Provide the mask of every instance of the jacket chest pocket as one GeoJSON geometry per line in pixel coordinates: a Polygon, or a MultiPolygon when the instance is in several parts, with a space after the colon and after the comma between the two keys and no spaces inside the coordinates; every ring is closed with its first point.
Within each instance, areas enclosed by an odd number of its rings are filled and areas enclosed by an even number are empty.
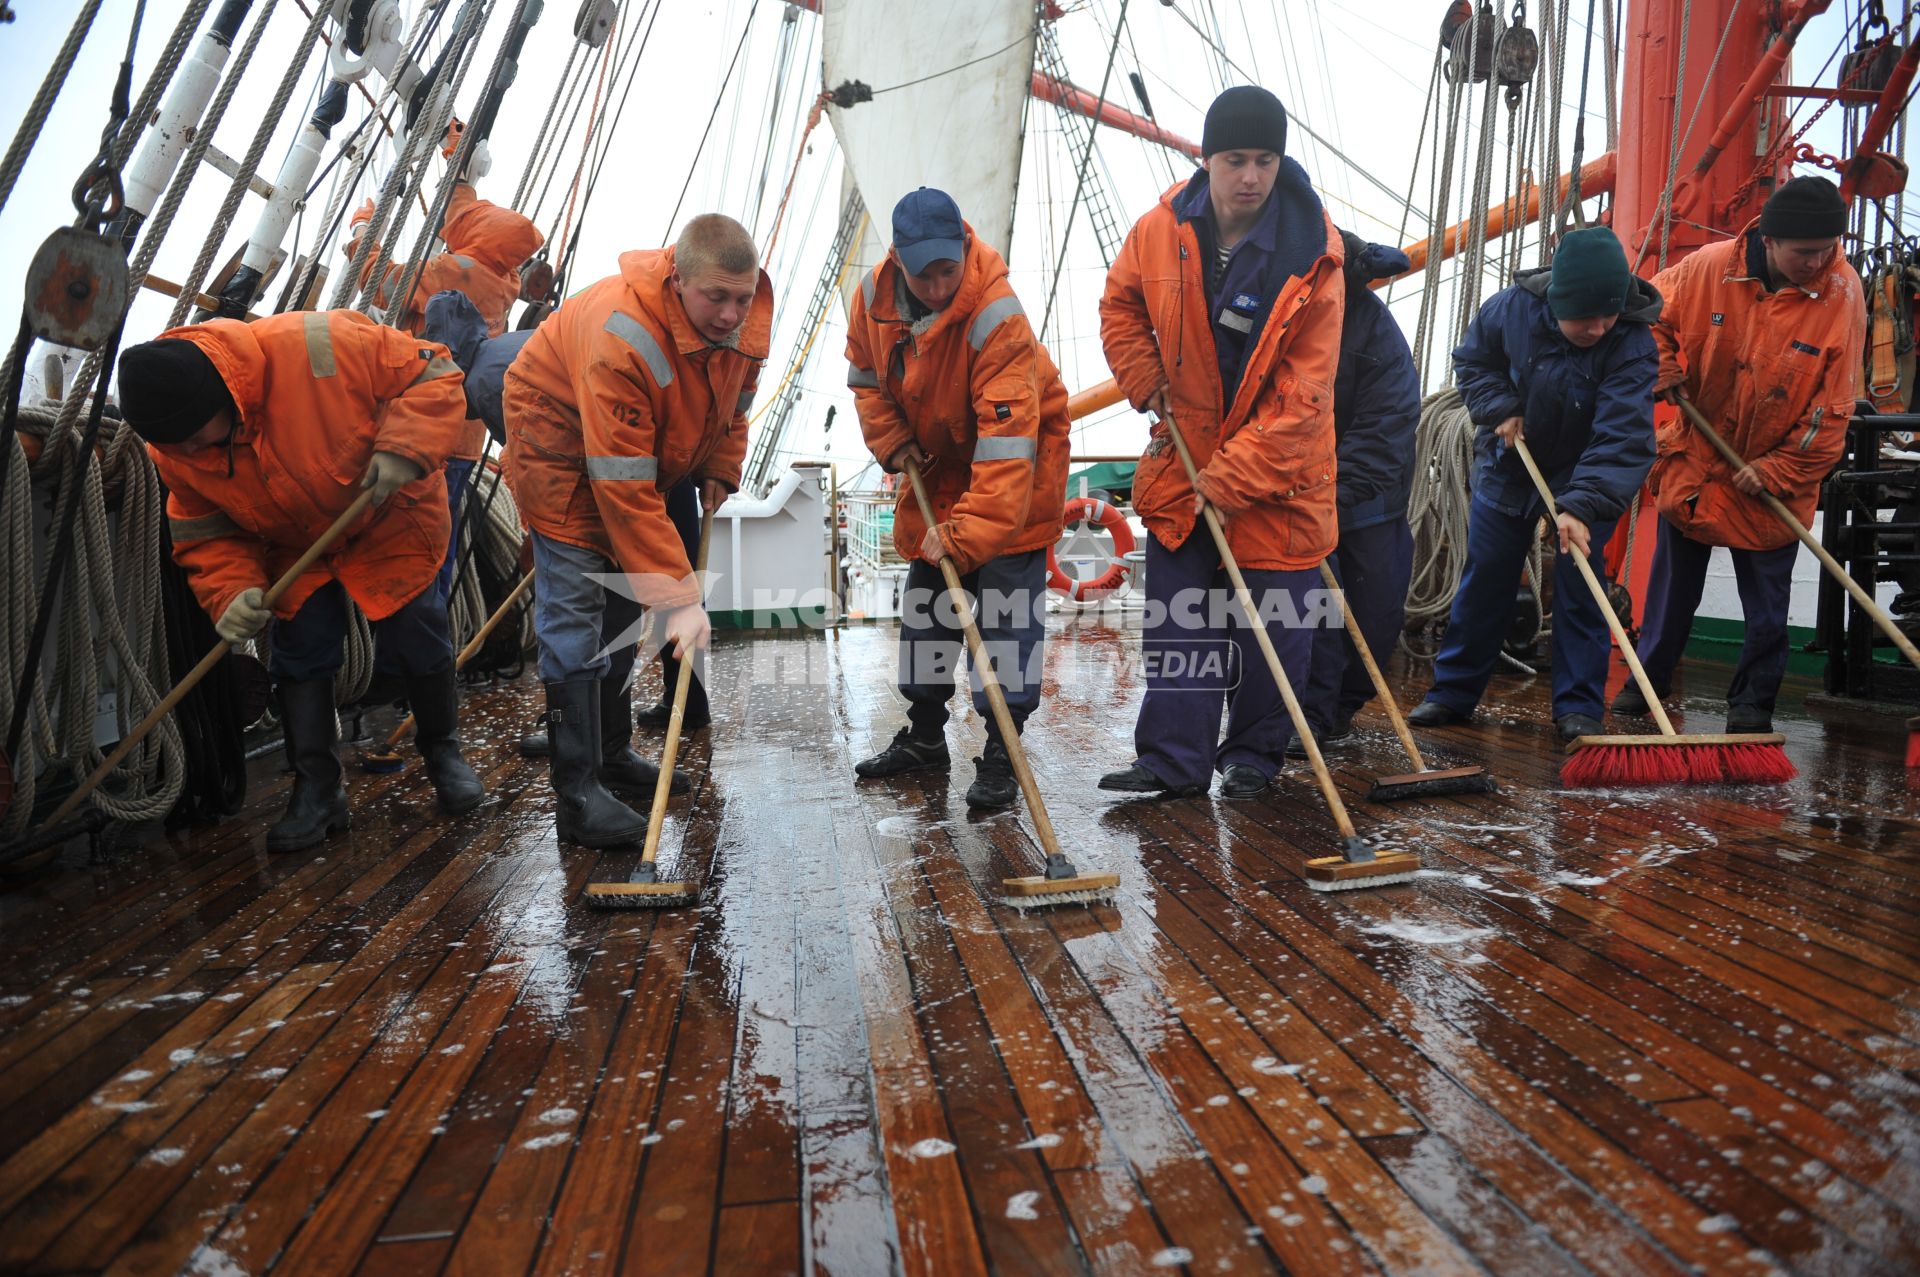
{"type": "Polygon", "coordinates": [[[1770,449],[1805,415],[1826,362],[1826,350],[1794,339],[1781,349],[1754,353],[1748,364],[1753,405],[1747,450],[1754,453],[1770,449]]]}

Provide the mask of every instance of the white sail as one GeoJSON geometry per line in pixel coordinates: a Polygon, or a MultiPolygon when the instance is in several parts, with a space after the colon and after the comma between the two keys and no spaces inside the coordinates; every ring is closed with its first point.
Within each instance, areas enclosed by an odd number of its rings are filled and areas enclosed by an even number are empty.
{"type": "Polygon", "coordinates": [[[858,83],[875,92],[872,100],[828,110],[850,174],[872,219],[854,248],[854,266],[844,274],[845,287],[854,287],[885,251],[891,209],[903,195],[923,185],[950,192],[977,233],[1004,253],[1010,251],[1014,201],[1022,154],[1022,119],[1032,74],[1035,10],[1030,0],[824,0],[823,78],[828,91],[858,83]]]}

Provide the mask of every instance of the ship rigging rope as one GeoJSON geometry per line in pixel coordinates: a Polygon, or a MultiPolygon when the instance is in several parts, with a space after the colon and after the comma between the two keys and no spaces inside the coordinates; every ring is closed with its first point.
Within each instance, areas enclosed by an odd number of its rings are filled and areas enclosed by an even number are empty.
{"type": "MultiPolygon", "coordinates": [[[[666,235],[662,239],[663,246],[670,241],[679,213],[699,165],[707,142],[744,48],[758,8],[759,0],[753,0],[736,47],[715,97],[713,106],[692,160],[685,180],[667,223],[666,235]]],[[[888,90],[874,90],[875,96],[888,90]]]]}
{"type": "MultiPolygon", "coordinates": [[[[822,309],[811,331],[805,335],[804,340],[772,393],[759,397],[760,405],[748,419],[749,428],[756,423],[779,401],[781,393],[803,370],[818,335],[825,329],[831,307],[822,309]]],[[[859,228],[853,235],[833,287],[836,291],[844,285],[848,273],[855,264],[856,253],[854,249],[861,243],[870,225],[870,214],[863,211],[859,228]]]]}
{"type": "Polygon", "coordinates": [[[583,43],[576,39],[570,47],[568,58],[555,84],[554,94],[542,119],[540,127],[515,190],[512,207],[520,209],[530,189],[532,179],[543,158],[546,139],[559,110],[562,99],[568,92],[572,71],[583,43]]]}
{"type": "Polygon", "coordinates": [[[1047,294],[1039,336],[1044,340],[1048,331],[1075,219],[1083,198],[1088,172],[1095,154],[1100,119],[1106,103],[1130,0],[1121,0],[1114,36],[1110,46],[1097,100],[1089,122],[1088,135],[1083,153],[1078,159],[1074,193],[1061,228],[1059,248],[1047,294]]]}
{"type": "MultiPolygon", "coordinates": [[[[565,142],[572,134],[574,126],[589,98],[588,82],[600,75],[600,68],[617,59],[619,50],[615,42],[616,26],[598,52],[598,59],[583,63],[571,91],[571,102],[566,123],[554,136],[553,145],[535,159],[534,178],[538,180],[539,191],[533,195],[533,184],[529,183],[528,192],[532,197],[530,204],[516,199],[515,206],[537,223],[546,206],[547,198],[560,168],[566,149],[565,142]]],[[[549,234],[557,229],[557,222],[549,227],[549,234]]]]}
{"type": "Polygon", "coordinates": [[[559,275],[563,281],[570,272],[571,260],[584,233],[587,217],[592,208],[599,178],[610,153],[654,26],[662,8],[661,0],[656,1],[646,26],[639,34],[637,46],[633,47],[630,67],[625,56],[616,71],[626,70],[626,78],[622,86],[620,100],[605,128],[597,131],[599,144],[587,173],[579,205],[579,216],[567,241],[566,258],[560,262],[559,275]]]}
{"type": "MultiPolygon", "coordinates": [[[[364,280],[359,307],[372,317],[389,264],[402,260],[394,254],[406,222],[407,206],[418,198],[451,122],[456,98],[477,52],[480,32],[495,8],[491,0],[466,0],[453,32],[437,63],[443,77],[428,94],[427,104],[408,131],[408,146],[389,178],[361,246],[363,254],[377,237],[379,242],[371,251],[371,268],[352,272],[345,285],[364,280]],[[386,202],[397,186],[397,203],[386,202]],[[391,222],[384,220],[391,210],[391,222]]],[[[416,238],[412,261],[418,263],[428,241],[439,232],[439,218],[452,189],[455,170],[449,167],[438,189],[435,205],[423,220],[421,233],[416,238]]],[[[390,297],[384,323],[403,312],[405,292],[390,297]]]]}

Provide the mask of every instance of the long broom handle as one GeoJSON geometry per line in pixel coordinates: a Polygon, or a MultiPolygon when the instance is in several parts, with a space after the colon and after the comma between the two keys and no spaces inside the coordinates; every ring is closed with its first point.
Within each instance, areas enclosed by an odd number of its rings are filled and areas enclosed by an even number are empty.
{"type": "MultiPolygon", "coordinates": [[[[1814,553],[1827,571],[1846,589],[1853,599],[1916,668],[1920,668],[1920,652],[1875,600],[1791,513],[1777,497],[1764,490],[1759,494],[1773,515],[1792,531],[1804,545],[1814,553]]],[[[1677,401],[1693,424],[1720,453],[1728,463],[1738,469],[1749,464],[1725,442],[1695,405],[1681,395],[1677,401]]]]}
{"type": "MultiPolygon", "coordinates": [[[[943,557],[939,564],[951,602],[960,619],[976,673],[980,679],[1016,777],[1027,802],[1029,812],[1044,853],[1050,858],[1063,855],[1036,780],[1031,770],[1001,686],[972,617],[972,609],[950,557],[943,557]]],[[[907,457],[906,470],[927,529],[932,529],[937,522],[916,461],[907,457]]]]}
{"type": "MultiPolygon", "coordinates": [[[[1574,552],[1566,556],[1574,561],[1591,592],[1612,633],[1614,639],[1663,735],[1672,736],[1677,734],[1634,648],[1584,553],[1574,552]]],[[[1514,445],[1545,503],[1550,516],[1557,518],[1558,508],[1550,489],[1522,437],[1516,435],[1514,445]]]]}
{"type": "MultiPolygon", "coordinates": [[[[1210,502],[1203,502],[1201,513],[1211,533],[1250,628],[1266,660],[1315,775],[1316,780],[1343,839],[1355,839],[1359,836],[1337,791],[1317,743],[1305,721],[1304,714],[1229,544],[1224,528],[1210,502]]],[[[1162,416],[1196,494],[1199,490],[1198,470],[1182,434],[1169,411],[1162,416]]]]}
{"type": "MultiPolygon", "coordinates": [[[[457,655],[454,667],[456,672],[465,667],[487,639],[503,620],[510,609],[533,583],[534,574],[529,571],[457,655]]],[[[387,746],[390,750],[397,747],[415,721],[415,715],[410,712],[388,737],[387,746]]]]}
{"type": "Polygon", "coordinates": [[[1339,601],[1348,635],[1370,676],[1376,691],[1405,750],[1417,772],[1426,772],[1427,766],[1397,704],[1393,693],[1369,648],[1351,609],[1343,587],[1336,578],[1324,559],[1319,566],[1323,582],[1339,601]]]}
{"type": "MultiPolygon", "coordinates": [[[[682,731],[685,707],[689,693],[696,653],[690,649],[680,659],[669,719],[642,856],[642,864],[653,864],[661,838],[682,731]]],[[[699,546],[694,569],[703,594],[698,604],[704,608],[705,575],[708,561],[714,512],[710,508],[703,511],[699,546]]]]}
{"type": "MultiPolygon", "coordinates": [[[[123,759],[152,731],[231,649],[232,645],[223,639],[218,642],[184,678],[129,732],[103,761],[51,816],[44,827],[54,827],[71,814],[123,759]]],[[[269,611],[279,599],[333,544],[372,503],[375,492],[367,488],[358,496],[266,593],[262,607],[269,611]]]]}

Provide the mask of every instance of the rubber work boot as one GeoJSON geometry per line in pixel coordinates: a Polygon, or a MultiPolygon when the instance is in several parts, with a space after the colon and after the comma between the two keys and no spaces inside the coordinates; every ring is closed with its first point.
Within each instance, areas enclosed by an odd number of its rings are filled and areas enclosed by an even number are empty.
{"type": "Polygon", "coordinates": [[[1729,704],[1725,730],[1730,734],[1771,734],[1774,730],[1770,711],[1762,706],[1748,703],[1744,704],[1729,704]]]}
{"type": "Polygon", "coordinates": [[[1436,701],[1425,700],[1407,714],[1407,722],[1412,725],[1425,727],[1454,725],[1468,722],[1472,714],[1462,712],[1436,701]]]}
{"type": "Polygon", "coordinates": [[[407,697],[416,721],[416,743],[442,811],[449,815],[461,815],[476,808],[487,796],[482,782],[462,756],[458,734],[457,702],[454,670],[450,667],[441,672],[409,679],[407,697]]]}
{"type": "Polygon", "coordinates": [[[285,814],[267,831],[266,847],[269,852],[288,853],[307,849],[350,827],[347,799],[342,780],[343,769],[337,753],[338,727],[334,702],[334,680],[330,678],[281,682],[277,688],[287,755],[294,773],[293,789],[285,814]]]}
{"type": "MultiPolygon", "coordinates": [[[[1619,715],[1644,716],[1649,714],[1651,708],[1636,680],[1629,680],[1615,697],[1611,705],[1612,713],[1619,715]]],[[[1663,699],[1668,695],[1667,689],[1655,688],[1656,693],[1663,699]]]]}
{"type": "MultiPolygon", "coordinates": [[[[647,729],[664,731],[670,722],[672,700],[679,672],[679,661],[664,648],[658,657],[663,683],[660,701],[636,714],[638,725],[647,729]]],[[[683,731],[694,731],[709,727],[711,719],[709,702],[698,673],[691,678],[682,723],[683,731]]]]}
{"type": "Polygon", "coordinates": [[[981,756],[975,760],[976,777],[964,796],[968,808],[984,810],[997,810],[1009,808],[1015,804],[1018,788],[1010,757],[1003,744],[997,739],[989,738],[981,756]]]}
{"type": "MultiPolygon", "coordinates": [[[[598,774],[603,786],[624,797],[639,796],[651,802],[658,782],[659,769],[656,764],[641,757],[631,748],[632,724],[631,688],[626,686],[613,693],[607,691],[607,681],[601,680],[601,761],[598,774]]],[[[682,795],[691,789],[690,777],[676,768],[669,793],[682,795]]]]}
{"type": "Polygon", "coordinates": [[[584,679],[545,683],[552,783],[557,797],[556,829],[559,840],[595,849],[640,842],[645,838],[647,819],[611,795],[598,779],[601,743],[599,679],[584,679]]]}
{"type": "Polygon", "coordinates": [[[888,746],[879,753],[856,763],[854,769],[858,777],[870,779],[883,778],[936,767],[947,768],[951,763],[944,735],[929,742],[915,738],[909,726],[898,731],[888,746]]]}
{"type": "Polygon", "coordinates": [[[1589,715],[1578,713],[1571,713],[1556,719],[1555,726],[1560,740],[1565,744],[1586,736],[1603,734],[1603,724],[1597,719],[1589,715]]]}

